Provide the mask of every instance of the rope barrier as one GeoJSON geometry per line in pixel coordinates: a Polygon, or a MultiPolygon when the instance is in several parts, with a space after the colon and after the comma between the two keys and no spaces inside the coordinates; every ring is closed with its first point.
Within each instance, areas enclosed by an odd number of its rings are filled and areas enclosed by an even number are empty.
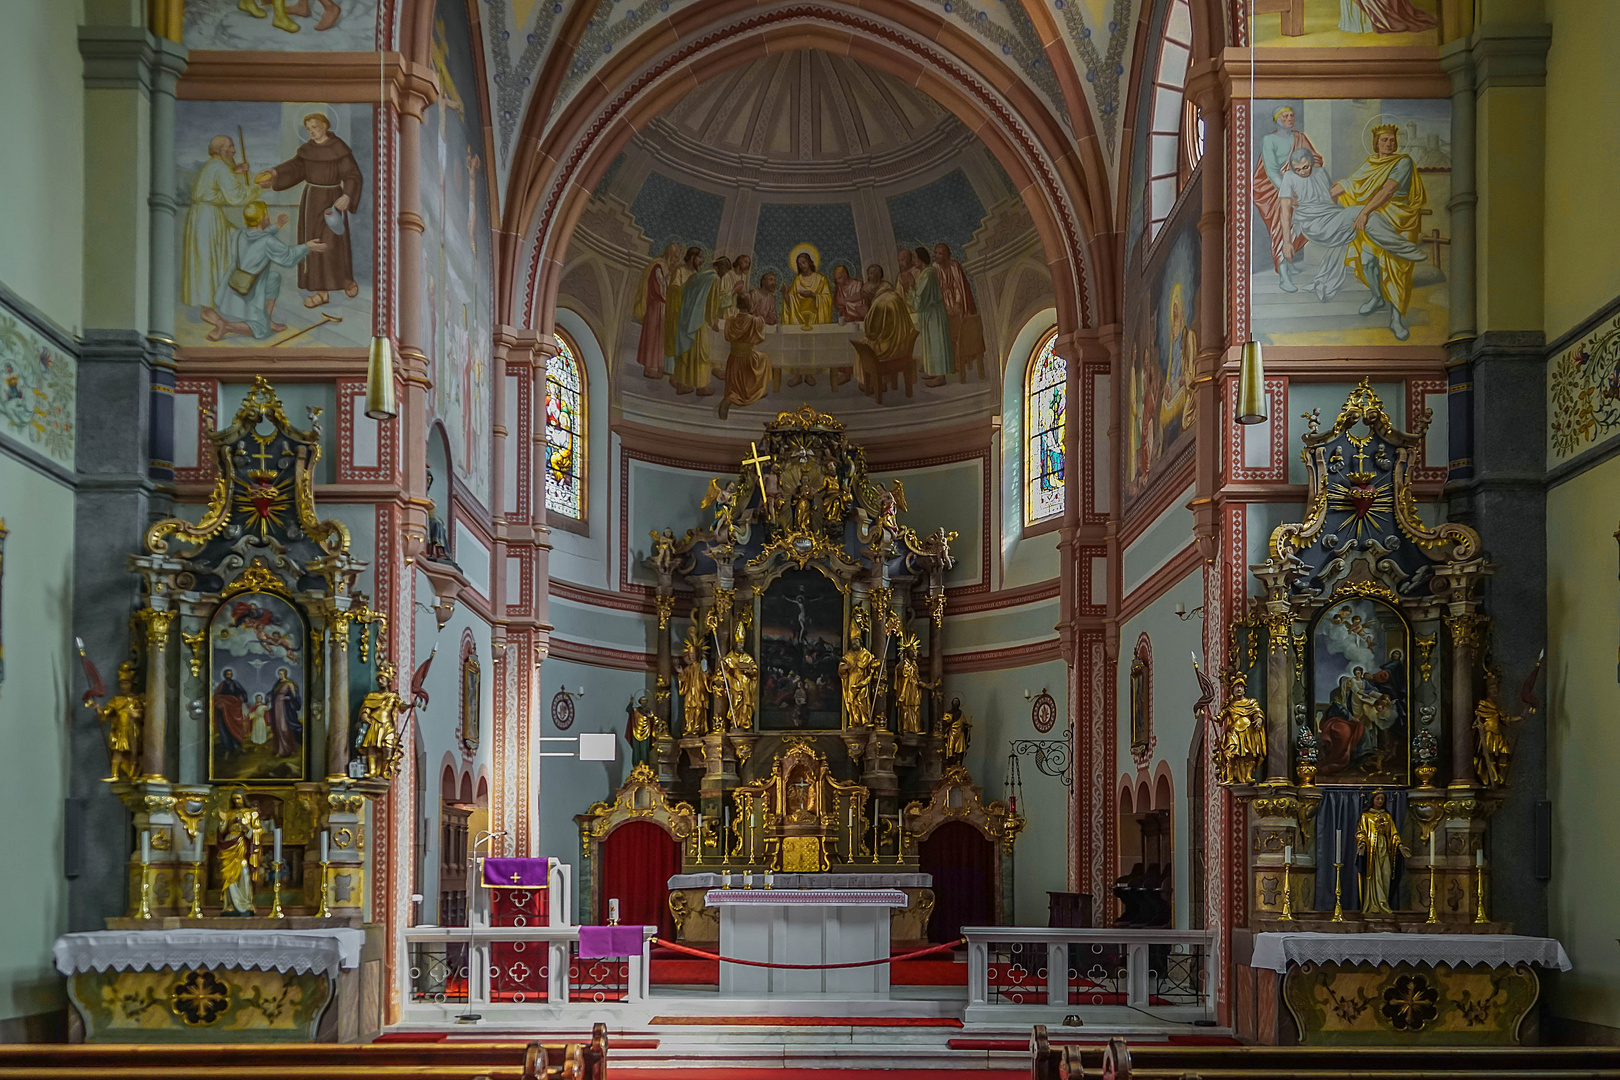
{"type": "Polygon", "coordinates": [[[822,970],[852,968],[872,966],[953,950],[958,946],[968,943],[966,938],[960,938],[955,941],[884,958],[852,962],[829,964],[790,964],[732,958],[723,956],[654,937],[651,943],[679,952],[705,959],[747,966],[783,969],[806,970],[822,970]]]}

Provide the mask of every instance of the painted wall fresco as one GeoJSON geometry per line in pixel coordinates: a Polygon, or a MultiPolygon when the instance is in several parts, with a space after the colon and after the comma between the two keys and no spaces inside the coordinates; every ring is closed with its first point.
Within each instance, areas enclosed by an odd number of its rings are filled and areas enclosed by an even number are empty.
{"type": "Polygon", "coordinates": [[[441,98],[425,115],[418,168],[424,224],[425,294],[421,299],[434,387],[432,408],[447,430],[453,472],[485,507],[490,502],[492,401],[491,330],[493,293],[490,244],[490,215],[483,136],[484,122],[473,59],[470,27],[462,0],[441,0],[435,11],[431,56],[441,84],[441,98]]]}
{"type": "Polygon", "coordinates": [[[180,101],[176,110],[176,156],[178,168],[176,342],[182,346],[303,348],[366,347],[372,334],[374,239],[373,111],[370,106],[347,104],[180,101]]]}
{"type": "Polygon", "coordinates": [[[1548,376],[1548,467],[1556,466],[1620,434],[1620,315],[1605,321],[1550,361],[1548,376]]]}
{"type": "Polygon", "coordinates": [[[1286,0],[1254,18],[1254,41],[1259,46],[1305,47],[1346,46],[1352,47],[1438,45],[1438,0],[1286,0]]]}
{"type": "Polygon", "coordinates": [[[1267,345],[1439,345],[1449,329],[1449,291],[1444,270],[1449,264],[1450,102],[1442,100],[1262,100],[1254,102],[1247,161],[1239,164],[1239,185],[1251,222],[1248,276],[1255,338],[1267,345]]]}
{"type": "Polygon", "coordinates": [[[70,470],[74,467],[76,428],[76,361],[11,313],[0,308],[0,432],[70,470]]]}
{"type": "Polygon", "coordinates": [[[376,47],[377,0],[191,0],[186,6],[183,28],[183,44],[189,49],[305,51],[370,51],[376,47]]]}
{"type": "Polygon", "coordinates": [[[1145,288],[1132,291],[1126,316],[1126,430],[1124,490],[1127,500],[1141,493],[1155,477],[1159,466],[1182,448],[1190,437],[1195,419],[1191,372],[1198,347],[1196,316],[1198,305],[1200,245],[1195,206],[1189,202],[1167,226],[1159,245],[1155,248],[1145,274],[1145,288]]]}

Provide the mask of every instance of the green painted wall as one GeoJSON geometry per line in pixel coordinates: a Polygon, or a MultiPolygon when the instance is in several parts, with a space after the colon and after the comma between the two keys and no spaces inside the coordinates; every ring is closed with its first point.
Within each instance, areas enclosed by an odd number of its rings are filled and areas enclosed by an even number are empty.
{"type": "Polygon", "coordinates": [[[76,29],[82,17],[81,4],[67,0],[5,5],[5,32],[0,35],[0,97],[7,105],[0,113],[0,142],[12,149],[0,161],[0,281],[65,329],[77,334],[83,324],[83,249],[81,242],[85,219],[85,105],[76,29]]]}
{"type": "Polygon", "coordinates": [[[0,912],[4,912],[5,932],[0,934],[0,1021],[52,1011],[64,1004],[63,989],[50,960],[50,945],[66,928],[66,884],[62,871],[62,804],[67,791],[68,723],[75,703],[71,700],[71,625],[74,499],[72,490],[0,453],[0,514],[10,534],[4,542],[3,612],[5,677],[0,693],[0,815],[19,826],[0,833],[0,912]]]}
{"type": "Polygon", "coordinates": [[[1620,459],[1613,458],[1550,490],[1548,500],[1548,648],[1546,690],[1548,702],[1549,792],[1554,811],[1553,876],[1549,917],[1551,932],[1565,944],[1575,968],[1558,979],[1554,1011],[1580,1021],[1620,1027],[1620,953],[1616,949],[1616,896],[1620,894],[1620,864],[1607,854],[1620,849],[1620,819],[1610,795],[1620,764],[1620,685],[1616,679],[1616,643],[1620,641],[1620,608],[1616,601],[1616,549],[1612,535],[1620,518],[1620,459]]]}

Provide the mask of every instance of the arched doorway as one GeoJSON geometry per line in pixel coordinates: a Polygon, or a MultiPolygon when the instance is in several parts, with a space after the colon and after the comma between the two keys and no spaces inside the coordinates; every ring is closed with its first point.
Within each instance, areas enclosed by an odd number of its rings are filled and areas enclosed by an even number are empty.
{"type": "Polygon", "coordinates": [[[620,923],[628,925],[656,925],[660,936],[673,941],[675,934],[673,917],[669,909],[667,880],[682,869],[679,843],[658,825],[648,821],[633,821],[619,826],[606,837],[601,846],[601,886],[595,898],[597,922],[607,923],[608,899],[617,898],[620,903],[620,923]]]}
{"type": "Polygon", "coordinates": [[[919,844],[920,871],[932,875],[935,904],[928,928],[928,940],[939,943],[950,942],[960,937],[961,927],[993,925],[995,921],[995,844],[970,824],[958,821],[944,823],[919,844]]]}

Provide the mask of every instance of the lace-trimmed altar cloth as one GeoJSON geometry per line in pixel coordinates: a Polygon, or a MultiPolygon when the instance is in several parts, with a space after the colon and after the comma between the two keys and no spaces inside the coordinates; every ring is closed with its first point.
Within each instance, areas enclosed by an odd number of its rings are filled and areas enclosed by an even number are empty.
{"type": "Polygon", "coordinates": [[[1285,972],[1289,964],[1320,963],[1347,964],[1424,964],[1428,965],[1510,967],[1523,963],[1567,971],[1572,965],[1561,943],[1553,938],[1510,935],[1371,933],[1356,934],[1271,932],[1256,935],[1250,967],[1285,972]]]}
{"type": "Polygon", "coordinates": [[[340,971],[358,967],[365,933],[362,929],[341,927],[305,930],[225,929],[188,928],[129,931],[108,930],[65,934],[56,941],[52,949],[56,967],[66,977],[85,971],[183,969],[272,970],[299,973],[317,972],[335,978],[340,971]]]}
{"type": "Polygon", "coordinates": [[[765,889],[757,886],[751,889],[735,887],[737,879],[734,874],[734,887],[729,889],[710,889],[705,896],[705,902],[711,906],[755,904],[788,905],[871,906],[905,907],[910,902],[905,893],[897,889],[765,889]]]}

